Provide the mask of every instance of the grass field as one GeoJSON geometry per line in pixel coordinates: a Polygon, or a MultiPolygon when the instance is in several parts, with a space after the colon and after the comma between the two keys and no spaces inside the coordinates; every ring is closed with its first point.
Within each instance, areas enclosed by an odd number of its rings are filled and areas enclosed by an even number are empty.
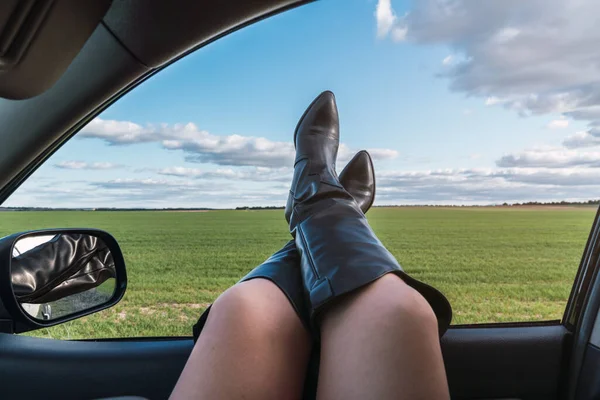
{"type": "MultiPolygon", "coordinates": [[[[376,233],[409,273],[441,289],[451,301],[454,309],[454,323],[472,323],[561,319],[562,315],[593,219],[596,208],[514,208],[377,208],[370,211],[368,217],[376,233]]],[[[0,235],[31,229],[55,227],[92,227],[107,230],[117,238],[124,253],[128,271],[128,290],[123,300],[115,307],[82,319],[37,332],[37,335],[61,338],[191,335],[191,327],[205,308],[224,290],[282,246],[289,238],[281,210],[268,211],[140,212],[0,212],[0,235]]]]}

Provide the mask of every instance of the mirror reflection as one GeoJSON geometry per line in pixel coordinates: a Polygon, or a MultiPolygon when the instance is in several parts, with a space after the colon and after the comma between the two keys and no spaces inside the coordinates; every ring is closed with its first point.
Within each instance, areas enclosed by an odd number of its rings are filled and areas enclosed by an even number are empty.
{"type": "Polygon", "coordinates": [[[89,309],[107,303],[112,297],[116,289],[116,272],[113,257],[110,250],[101,238],[87,234],[65,232],[53,235],[42,233],[38,235],[28,235],[18,240],[14,245],[11,264],[11,276],[13,291],[18,302],[31,317],[42,320],[51,320],[89,309]]]}

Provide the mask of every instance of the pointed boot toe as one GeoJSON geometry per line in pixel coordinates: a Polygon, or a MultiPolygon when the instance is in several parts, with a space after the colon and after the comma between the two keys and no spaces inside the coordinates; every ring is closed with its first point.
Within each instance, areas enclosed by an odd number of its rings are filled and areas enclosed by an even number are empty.
{"type": "Polygon", "coordinates": [[[334,94],[330,91],[325,91],[318,95],[307,108],[299,120],[294,133],[294,143],[298,149],[296,139],[299,131],[315,130],[317,132],[323,132],[339,138],[339,119],[337,107],[334,94]]]}
{"type": "Polygon", "coordinates": [[[357,153],[351,160],[339,176],[339,180],[343,187],[347,189],[363,212],[366,212],[372,205],[374,201],[376,192],[376,186],[374,168],[371,156],[365,149],[357,153]]]}

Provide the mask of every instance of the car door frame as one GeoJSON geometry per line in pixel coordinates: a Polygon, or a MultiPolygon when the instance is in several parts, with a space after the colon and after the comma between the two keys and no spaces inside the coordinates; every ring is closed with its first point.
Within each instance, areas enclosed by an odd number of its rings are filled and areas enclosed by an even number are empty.
{"type": "MultiPolygon", "coordinates": [[[[557,398],[574,389],[579,377],[574,371],[581,368],[584,352],[580,352],[591,334],[589,320],[600,298],[591,295],[592,285],[583,285],[589,269],[583,265],[589,262],[588,252],[598,248],[598,235],[594,236],[594,229],[598,229],[598,213],[596,215],[593,229],[588,241],[563,320],[538,323],[520,323],[452,326],[442,341],[451,390],[456,398],[464,398],[497,396],[502,386],[506,388],[517,377],[531,377],[515,363],[508,362],[505,355],[518,345],[519,349],[517,360],[528,360],[527,368],[536,370],[534,385],[519,393],[517,388],[508,389],[502,396],[533,396],[551,393],[557,398]],[[484,374],[483,385],[474,387],[472,379],[474,373],[484,374]],[[557,381],[554,385],[542,381],[544,377],[552,376],[557,381]],[[567,313],[575,318],[568,323],[567,313]],[[489,360],[496,360],[488,369],[489,360]],[[581,280],[581,289],[575,289],[581,280]],[[575,306],[583,301],[581,309],[575,306]]],[[[149,396],[168,393],[164,388],[174,383],[193,345],[191,338],[143,338],[78,341],[61,341],[0,334],[0,354],[7,357],[0,357],[0,371],[10,370],[15,377],[31,368],[45,367],[34,374],[40,387],[59,390],[59,377],[67,371],[63,369],[48,370],[48,357],[54,355],[66,365],[84,362],[105,366],[94,371],[79,370],[81,382],[96,382],[99,378],[93,372],[105,378],[120,379],[128,383],[123,391],[110,390],[106,385],[96,392],[99,396],[130,395],[149,396]],[[163,371],[164,381],[155,387],[146,379],[136,379],[135,373],[150,377],[159,370],[163,371]],[[129,366],[126,372],[114,366],[127,364],[127,360],[135,360],[135,367],[129,366]]],[[[82,52],[88,52],[88,58],[78,60],[52,91],[59,91],[88,75],[89,68],[94,68],[92,52],[111,53],[115,60],[128,65],[120,79],[106,86],[120,71],[108,69],[105,75],[90,78],[96,86],[104,86],[104,92],[95,93],[96,99],[83,105],[75,121],[66,117],[51,126],[57,130],[45,139],[44,148],[24,168],[20,167],[17,174],[0,189],[0,204],[58,149],[93,118],[131,90],[164,68],[197,49],[237,29],[290,8],[286,7],[252,20],[241,23],[180,55],[158,68],[146,68],[124,50],[120,53],[107,44],[115,39],[105,25],[100,26],[82,52]]],[[[52,96],[43,94],[29,107],[32,112],[38,106],[49,106],[52,96]]],[[[0,389],[11,394],[11,389],[18,390],[18,379],[7,379],[0,389]]],[[[85,386],[73,385],[73,393],[77,395],[88,393],[85,386]]],[[[85,100],[85,93],[77,93],[74,98],[57,97],[66,101],[85,100]]],[[[33,385],[27,388],[33,394],[33,385]]],[[[21,388],[20,394],[25,394],[25,389],[21,388]]]]}

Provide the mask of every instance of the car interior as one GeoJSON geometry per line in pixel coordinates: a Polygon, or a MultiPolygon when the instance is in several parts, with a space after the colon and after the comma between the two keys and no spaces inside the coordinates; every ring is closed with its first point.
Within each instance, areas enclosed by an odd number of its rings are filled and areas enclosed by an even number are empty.
{"type": "MultiPolygon", "coordinates": [[[[296,7],[305,7],[310,1],[288,0],[172,1],[148,0],[4,0],[0,5],[0,149],[0,204],[6,200],[36,169],[93,118],[130,90],[186,55],[236,30],[296,7]]],[[[452,399],[555,399],[584,400],[600,398],[600,278],[598,274],[600,258],[600,221],[596,215],[564,316],[561,320],[543,322],[453,325],[442,338],[442,349],[452,399]]],[[[14,316],[17,311],[5,300],[13,294],[9,285],[0,281],[0,389],[2,398],[37,399],[98,399],[122,396],[138,396],[150,399],[168,398],[194,345],[191,335],[187,337],[108,339],[104,340],[55,340],[24,336],[15,334],[43,326],[14,316]]],[[[0,270],[9,262],[2,258],[0,270]]],[[[8,276],[2,271],[1,280],[6,281],[8,276]]]]}

